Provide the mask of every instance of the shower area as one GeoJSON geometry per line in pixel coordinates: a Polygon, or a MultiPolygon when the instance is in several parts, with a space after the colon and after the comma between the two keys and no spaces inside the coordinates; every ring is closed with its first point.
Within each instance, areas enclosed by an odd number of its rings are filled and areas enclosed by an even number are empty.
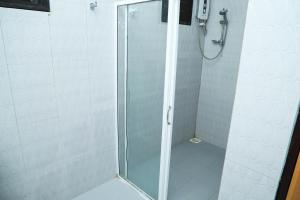
{"type": "MultiPolygon", "coordinates": [[[[191,0],[181,2],[180,23],[178,30],[178,44],[176,82],[174,99],[174,103],[173,114],[169,122],[169,113],[167,113],[168,122],[172,127],[172,144],[169,171],[168,200],[217,200],[220,186],[233,105],[234,101],[236,84],[248,1],[228,0],[191,0]]],[[[151,199],[158,199],[161,170],[162,135],[163,123],[166,66],[167,28],[168,21],[167,17],[168,1],[153,1],[145,0],[118,4],[117,9],[117,101],[118,115],[117,119],[118,143],[119,176],[131,184],[151,199]]]]}

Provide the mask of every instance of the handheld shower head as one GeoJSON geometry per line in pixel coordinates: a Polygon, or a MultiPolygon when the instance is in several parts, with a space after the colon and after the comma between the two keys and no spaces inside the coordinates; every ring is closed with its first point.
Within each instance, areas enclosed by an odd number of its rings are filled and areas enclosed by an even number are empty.
{"type": "Polygon", "coordinates": [[[224,8],[219,12],[220,15],[225,16],[227,15],[228,10],[224,8]]]}

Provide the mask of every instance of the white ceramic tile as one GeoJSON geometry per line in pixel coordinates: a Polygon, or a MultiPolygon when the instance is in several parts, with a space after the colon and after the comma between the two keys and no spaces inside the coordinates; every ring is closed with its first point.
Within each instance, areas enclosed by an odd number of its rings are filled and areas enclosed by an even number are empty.
{"type": "Polygon", "coordinates": [[[52,43],[51,48],[52,48],[53,56],[54,61],[64,61],[82,59],[87,59],[87,46],[86,23],[86,10],[85,6],[83,2],[79,3],[74,3],[62,2],[54,1],[51,6],[53,10],[50,17],[51,43],[52,43]]]}
{"type": "Polygon", "coordinates": [[[21,149],[20,147],[15,147],[17,148],[9,149],[8,151],[0,152],[0,160],[1,180],[5,180],[5,181],[9,180],[10,177],[17,173],[20,174],[24,170],[24,166],[21,149]]]}
{"type": "Polygon", "coordinates": [[[0,126],[0,152],[3,152],[8,151],[14,148],[19,145],[18,131],[16,126],[6,127],[5,128],[0,126]]]}
{"type": "Polygon", "coordinates": [[[10,191],[8,187],[5,185],[1,185],[0,190],[0,198],[3,199],[11,199],[11,195],[12,196],[10,191]]]}
{"type": "Polygon", "coordinates": [[[112,148],[115,144],[115,141],[111,141],[111,136],[114,132],[115,127],[114,127],[113,123],[109,123],[113,121],[114,123],[115,114],[113,109],[108,109],[106,110],[102,110],[102,112],[100,112],[100,111],[93,114],[92,127],[94,127],[92,138],[92,143],[95,147],[99,142],[104,141],[106,141],[105,144],[98,148],[108,149],[112,148]]]}
{"type": "Polygon", "coordinates": [[[44,63],[40,64],[30,64],[14,65],[10,65],[8,66],[11,79],[11,82],[13,90],[21,89],[26,88],[34,88],[34,87],[53,84],[53,71],[51,65],[51,63],[44,63]]]}
{"type": "Polygon", "coordinates": [[[276,190],[277,183],[272,179],[269,178],[246,167],[241,166],[229,160],[225,162],[224,171],[222,179],[221,188],[219,196],[219,200],[234,200],[243,199],[248,200],[252,199],[259,200],[270,199],[274,199],[276,190]]]}
{"type": "Polygon", "coordinates": [[[82,154],[87,152],[88,151],[91,138],[91,132],[88,127],[87,127],[83,125],[79,125],[75,126],[67,132],[68,131],[64,131],[64,136],[62,140],[62,148],[63,146],[62,152],[64,157],[70,157],[82,154]]]}
{"type": "Polygon", "coordinates": [[[1,112],[0,119],[0,125],[1,129],[3,129],[12,127],[16,126],[16,120],[15,118],[14,107],[11,105],[7,106],[3,106],[5,107],[1,106],[0,109],[0,114],[1,112]]]}
{"type": "Polygon", "coordinates": [[[51,140],[56,138],[61,137],[60,127],[59,120],[56,118],[51,118],[53,119],[48,119],[39,121],[31,122],[33,123],[25,124],[23,123],[19,124],[20,138],[23,145],[31,145],[35,143],[39,143],[40,141],[47,140],[51,140]]]}
{"type": "Polygon", "coordinates": [[[300,90],[298,81],[294,81],[300,78],[298,71],[294,69],[300,61],[295,55],[298,50],[299,39],[294,37],[295,32],[299,32],[300,28],[295,28],[292,24],[299,24],[300,20],[293,17],[296,9],[292,9],[288,4],[282,5],[280,1],[275,0],[271,3],[267,0],[260,3],[249,1],[249,5],[242,51],[237,88],[229,137],[228,148],[219,198],[220,200],[249,199],[274,199],[284,164],[289,145],[289,141],[294,128],[295,119],[299,104],[299,93],[295,92],[300,90]],[[284,21],[276,16],[272,17],[267,13],[282,6],[282,14],[285,14],[291,21],[284,21]],[[281,26],[288,27],[283,38],[281,26]],[[279,40],[276,44],[272,43],[275,38],[279,40]],[[278,21],[282,21],[281,25],[278,27],[278,21]],[[268,35],[268,37],[261,37],[261,35],[268,35]],[[290,63],[285,66],[284,63],[290,63]],[[286,38],[294,38],[290,40],[286,38]]]}
{"type": "Polygon", "coordinates": [[[81,61],[77,60],[79,61],[70,61],[58,62],[54,62],[53,67],[54,65],[54,72],[56,91],[59,97],[60,96],[64,96],[73,95],[79,93],[85,93],[88,97],[90,90],[90,82],[89,77],[90,79],[89,70],[89,66],[87,61],[81,61]]]}
{"type": "Polygon", "coordinates": [[[33,169],[44,168],[51,164],[60,158],[60,151],[59,144],[60,144],[58,139],[52,139],[50,140],[42,140],[38,142],[34,143],[34,145],[30,144],[26,145],[24,145],[23,150],[25,167],[29,170],[33,169]]]}
{"type": "Polygon", "coordinates": [[[36,181],[40,178],[41,171],[37,170],[29,170],[25,169],[23,169],[18,173],[11,176],[5,181],[9,191],[14,191],[14,192],[8,195],[8,199],[27,199],[32,196],[31,195],[36,187],[38,182],[36,181]]]}
{"type": "Polygon", "coordinates": [[[105,151],[90,151],[89,153],[81,155],[72,160],[68,162],[66,167],[67,171],[65,175],[65,180],[67,188],[64,193],[68,193],[73,197],[77,196],[80,194],[84,193],[93,187],[93,185],[99,185],[109,180],[115,176],[115,164],[114,160],[109,159],[114,153],[114,151],[105,151]],[[106,162],[106,165],[102,165],[103,162],[106,162]],[[103,154],[99,154],[99,152],[103,152],[103,154]]]}
{"type": "Polygon", "coordinates": [[[66,119],[67,120],[71,118],[72,119],[80,119],[80,116],[88,116],[90,113],[90,100],[89,93],[77,93],[67,96],[62,96],[58,97],[58,103],[59,115],[62,120],[66,119]]]}
{"type": "MultiPolygon", "coordinates": [[[[106,1],[102,1],[102,6],[98,6],[94,11],[91,11],[87,5],[87,24],[88,48],[88,57],[90,61],[94,61],[101,62],[107,66],[112,66],[114,62],[113,56],[114,50],[114,46],[109,44],[114,43],[114,35],[111,29],[111,24],[110,20],[102,20],[104,19],[113,18],[114,13],[112,12],[114,8],[112,3],[106,1]],[[105,41],[102,39],[105,38],[105,41]],[[102,50],[105,49],[105,51],[102,50]]],[[[100,65],[95,66],[100,68],[100,65]]],[[[90,2],[87,1],[88,6],[90,2]]]]}
{"type": "Polygon", "coordinates": [[[40,85],[31,88],[29,87],[22,89],[17,89],[13,91],[13,96],[15,101],[16,113],[18,118],[20,122],[30,122],[47,119],[56,117],[58,116],[57,109],[56,100],[54,95],[53,86],[51,85],[40,85]]]}
{"type": "Polygon", "coordinates": [[[12,104],[11,92],[10,85],[9,77],[7,71],[6,66],[4,65],[2,66],[0,66],[0,92],[1,90],[0,97],[0,106],[7,106],[12,104]]]}
{"type": "Polygon", "coordinates": [[[228,147],[228,156],[235,161],[239,163],[248,163],[247,166],[254,170],[258,171],[264,174],[269,177],[273,177],[273,178],[278,180],[281,173],[282,165],[278,165],[278,160],[284,160],[286,156],[286,152],[284,150],[289,144],[290,140],[289,136],[285,134],[286,128],[281,128],[277,126],[263,122],[258,121],[254,121],[250,119],[243,119],[243,116],[239,116],[240,120],[233,120],[233,124],[237,123],[240,125],[232,125],[231,128],[232,135],[231,138],[231,143],[236,145],[228,147]]]}
{"type": "Polygon", "coordinates": [[[44,15],[36,16],[21,17],[21,16],[10,15],[9,17],[3,17],[1,25],[3,34],[7,59],[7,64],[22,64],[45,63],[49,63],[51,59],[50,54],[50,45],[49,36],[48,21],[48,17],[44,15]]]}
{"type": "Polygon", "coordinates": [[[50,118],[57,116],[56,107],[56,100],[54,94],[54,90],[53,71],[50,64],[27,64],[23,65],[9,65],[11,83],[13,92],[13,95],[16,111],[17,116],[20,121],[35,121],[50,118]]]}
{"type": "Polygon", "coordinates": [[[72,198],[114,177],[116,173],[115,155],[114,104],[114,84],[113,31],[113,2],[107,0],[101,7],[102,12],[92,12],[89,8],[89,2],[80,0],[64,2],[54,0],[50,1],[51,13],[37,12],[16,9],[0,8],[1,31],[0,52],[0,88],[2,92],[0,96],[0,160],[1,177],[0,186],[0,198],[9,200],[22,199],[26,200],[51,199],[63,200],[72,198]],[[93,109],[90,104],[91,98],[90,61],[93,68],[94,90],[95,99],[93,109]],[[88,30],[90,34],[89,53],[96,52],[89,58],[97,58],[88,60],[87,53],[88,30]],[[87,10],[89,14],[90,20],[97,19],[88,26],[86,15],[87,10]],[[5,54],[9,60],[7,60],[10,78],[6,69],[5,54]],[[10,86],[13,90],[10,96],[10,86]],[[90,116],[92,112],[96,117],[90,116]]]}
{"type": "Polygon", "coordinates": [[[29,196],[28,194],[28,199],[49,199],[54,198],[60,200],[69,198],[64,195],[64,191],[66,188],[65,179],[66,175],[65,177],[66,168],[64,168],[60,165],[56,165],[56,166],[44,171],[44,172],[40,174],[39,178],[37,179],[35,187],[34,186],[33,191],[29,196]]]}
{"type": "Polygon", "coordinates": [[[3,44],[4,39],[2,35],[2,28],[1,17],[0,19],[0,66],[5,66],[6,64],[6,58],[5,51],[4,42],[3,44]]]}

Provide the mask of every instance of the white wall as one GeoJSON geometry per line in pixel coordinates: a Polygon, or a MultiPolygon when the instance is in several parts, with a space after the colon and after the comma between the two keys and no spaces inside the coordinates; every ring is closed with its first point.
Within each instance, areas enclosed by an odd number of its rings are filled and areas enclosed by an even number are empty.
{"type": "Polygon", "coordinates": [[[224,8],[229,9],[228,13],[229,25],[227,38],[223,53],[218,59],[212,61],[204,59],[202,66],[202,73],[198,109],[196,135],[206,141],[223,148],[226,148],[227,140],[228,136],[234,98],[240,58],[246,13],[248,0],[225,0],[221,1],[213,0],[211,5],[210,16],[207,29],[208,31],[205,41],[205,45],[204,50],[206,55],[210,57],[216,55],[220,47],[217,45],[212,44],[211,40],[220,38],[221,30],[221,26],[218,22],[223,18],[219,15],[219,11],[224,8]]]}
{"type": "Polygon", "coordinates": [[[291,0],[283,2],[278,0],[264,0],[260,1],[250,0],[247,17],[237,87],[227,150],[220,192],[218,200],[270,200],[274,199],[277,188],[280,178],[294,125],[300,98],[300,70],[299,66],[300,60],[300,20],[299,16],[300,2],[296,0],[291,0]],[[279,9],[281,14],[275,14],[279,9]]]}
{"type": "Polygon", "coordinates": [[[101,1],[99,7],[93,12],[89,10],[89,0],[51,0],[51,13],[47,13],[4,8],[0,8],[0,138],[0,199],[31,199],[69,199],[111,178],[116,174],[115,151],[114,118],[115,114],[114,105],[115,100],[114,91],[115,80],[113,38],[114,34],[113,25],[114,20],[113,5],[110,0],[101,1]]]}
{"type": "Polygon", "coordinates": [[[181,25],[179,28],[178,55],[177,67],[175,100],[174,111],[173,143],[175,145],[188,140],[195,136],[196,128],[197,110],[198,104],[199,90],[201,81],[202,61],[202,57],[200,51],[198,43],[199,39],[203,40],[203,34],[199,33],[197,20],[195,19],[197,8],[197,0],[194,0],[193,7],[192,22],[192,26],[181,25]]]}

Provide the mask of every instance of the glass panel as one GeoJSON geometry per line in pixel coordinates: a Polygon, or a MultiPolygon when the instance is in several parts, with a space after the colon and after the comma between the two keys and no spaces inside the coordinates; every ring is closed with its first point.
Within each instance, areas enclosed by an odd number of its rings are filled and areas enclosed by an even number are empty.
{"type": "Polygon", "coordinates": [[[126,161],[125,163],[126,155],[126,131],[125,133],[126,127],[126,110],[125,106],[126,100],[125,101],[126,95],[126,68],[126,50],[127,48],[125,42],[125,38],[127,33],[126,30],[126,16],[127,6],[118,7],[118,56],[117,60],[118,64],[118,100],[118,140],[119,144],[118,148],[119,158],[119,172],[120,176],[125,177],[127,173],[126,168],[126,161]]]}
{"type": "Polygon", "coordinates": [[[167,25],[168,24],[161,22],[162,1],[149,1],[147,2],[123,6],[119,7],[119,39],[118,44],[119,48],[118,81],[119,92],[118,96],[119,106],[119,149],[120,175],[126,178],[156,200],[158,196],[161,142],[162,126],[163,104],[164,86],[167,25]],[[126,95],[126,107],[122,106],[121,102],[125,102],[126,95]],[[122,15],[124,7],[127,14],[122,15]],[[123,43],[126,37],[127,32],[127,42],[123,43]],[[124,88],[124,83],[126,86],[126,90],[122,92],[124,88]]]}

